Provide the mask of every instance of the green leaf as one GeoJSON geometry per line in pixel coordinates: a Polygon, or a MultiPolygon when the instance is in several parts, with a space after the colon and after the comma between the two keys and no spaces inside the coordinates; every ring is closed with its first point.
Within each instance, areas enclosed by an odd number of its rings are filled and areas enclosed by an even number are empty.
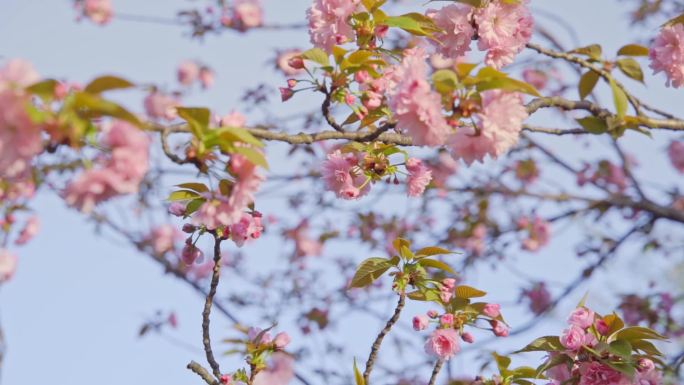
{"type": "Polygon", "coordinates": [[[458,274],[447,264],[438,260],[431,259],[427,258],[424,258],[417,261],[420,266],[434,268],[442,270],[450,273],[454,275],[458,274]]]}
{"type": "Polygon", "coordinates": [[[618,68],[627,76],[644,84],[644,77],[643,72],[639,63],[635,60],[631,58],[627,57],[628,58],[621,58],[616,61],[618,68]]]}
{"type": "Polygon", "coordinates": [[[184,190],[179,190],[171,193],[167,199],[169,201],[181,201],[194,199],[200,197],[199,193],[195,192],[196,191],[184,190]]]}
{"type": "Polygon", "coordinates": [[[568,52],[572,53],[590,57],[591,59],[600,60],[602,53],[602,47],[597,44],[593,44],[588,46],[581,47],[568,52]]]}
{"type": "Polygon", "coordinates": [[[595,134],[601,134],[606,133],[608,129],[607,125],[605,121],[599,118],[592,116],[588,116],[583,118],[577,119],[575,120],[588,132],[595,134]]]}
{"type": "Polygon", "coordinates": [[[484,0],[454,0],[457,2],[465,4],[478,8],[483,7],[485,3],[484,0]]]}
{"type": "Polygon", "coordinates": [[[209,109],[205,108],[178,107],[176,109],[180,118],[181,118],[187,122],[192,132],[197,138],[201,138],[208,130],[210,118],[210,113],[209,109]]]}
{"type": "Polygon", "coordinates": [[[463,298],[467,299],[481,297],[485,296],[487,293],[484,291],[465,285],[460,285],[455,288],[455,296],[459,298],[463,298]]]}
{"type": "Polygon", "coordinates": [[[592,92],[596,85],[599,79],[599,74],[591,70],[589,70],[581,76],[578,86],[579,94],[581,100],[584,100],[592,92]]]}
{"type": "Polygon", "coordinates": [[[422,291],[416,291],[406,294],[410,299],[418,301],[430,301],[438,303],[441,303],[440,297],[436,290],[426,290],[422,291]]]}
{"type": "Polygon", "coordinates": [[[422,248],[416,251],[416,256],[427,256],[442,255],[452,254],[456,253],[440,247],[436,247],[432,246],[433,247],[428,247],[422,248]]]}
{"type": "Polygon", "coordinates": [[[354,357],[353,371],[354,369],[354,376],[356,385],[365,385],[365,381],[361,373],[358,368],[356,363],[356,359],[354,357]]]}
{"type": "Polygon", "coordinates": [[[615,105],[616,113],[617,117],[621,120],[625,117],[627,110],[628,106],[628,102],[627,97],[623,90],[618,87],[615,81],[611,77],[610,82],[610,86],[612,91],[614,104],[615,105]]]}
{"type": "Polygon", "coordinates": [[[402,246],[408,248],[410,248],[411,244],[408,240],[401,238],[396,238],[392,243],[392,244],[394,248],[397,252],[401,252],[401,250],[402,246]]]}
{"type": "Polygon", "coordinates": [[[447,69],[442,69],[433,73],[432,77],[432,81],[437,91],[442,94],[449,94],[456,90],[458,86],[458,79],[457,75],[454,71],[447,69]]]}
{"type": "Polygon", "coordinates": [[[324,66],[330,66],[328,54],[320,48],[312,48],[305,51],[300,55],[305,59],[309,60],[324,66]]]}
{"type": "Polygon", "coordinates": [[[536,369],[528,366],[521,366],[511,371],[511,375],[515,378],[535,378],[537,377],[537,373],[536,369]]]}
{"type": "Polygon", "coordinates": [[[633,350],[641,351],[647,354],[655,356],[661,356],[663,355],[656,346],[652,343],[648,341],[644,340],[633,340],[631,343],[633,350]]]}
{"type": "Polygon", "coordinates": [[[178,187],[189,190],[194,191],[201,193],[207,192],[210,190],[209,189],[205,184],[201,183],[185,183],[176,185],[178,187]]]}
{"type": "Polygon", "coordinates": [[[73,95],[72,100],[80,115],[90,118],[103,116],[107,116],[120,119],[128,122],[141,128],[142,124],[136,116],[118,104],[104,99],[96,95],[83,92],[78,92],[73,95]]]}
{"type": "Polygon", "coordinates": [[[506,77],[496,77],[494,78],[488,79],[477,83],[477,90],[481,92],[486,90],[497,89],[505,90],[506,91],[519,92],[539,97],[541,96],[534,86],[526,82],[506,77]]]}
{"type": "Polygon", "coordinates": [[[398,27],[414,35],[423,36],[430,36],[434,33],[442,30],[435,25],[432,19],[420,13],[410,13],[399,16],[387,17],[382,23],[390,27],[398,27]]]}
{"type": "Polygon", "coordinates": [[[234,153],[242,155],[253,164],[259,166],[263,167],[263,168],[268,170],[269,166],[267,161],[263,153],[256,149],[250,147],[236,146],[234,149],[234,153]]]}
{"type": "Polygon", "coordinates": [[[362,288],[369,285],[387,271],[392,266],[391,262],[384,258],[373,257],[375,258],[369,258],[365,260],[359,265],[349,286],[351,288],[362,288]]]}
{"type": "Polygon", "coordinates": [[[549,359],[539,366],[536,370],[535,377],[538,377],[547,370],[551,368],[562,364],[568,366],[573,364],[573,359],[568,356],[564,354],[558,354],[549,359]]]}
{"type": "Polygon", "coordinates": [[[415,256],[406,245],[402,245],[399,252],[400,256],[406,260],[411,260],[415,258],[415,256]]]}
{"type": "Polygon", "coordinates": [[[233,184],[233,183],[226,179],[221,179],[219,182],[219,190],[223,196],[230,196],[232,190],[233,184]]]}
{"type": "Polygon", "coordinates": [[[107,75],[96,78],[86,85],[84,91],[88,93],[97,94],[110,90],[131,88],[136,85],[127,80],[119,77],[107,75]]]}
{"type": "Polygon", "coordinates": [[[630,342],[636,340],[648,339],[657,340],[667,340],[667,338],[661,335],[655,331],[651,329],[643,327],[634,326],[625,328],[613,334],[609,338],[609,340],[619,340],[617,339],[625,340],[630,342]]]}
{"type": "Polygon", "coordinates": [[[611,353],[622,357],[627,358],[631,356],[632,348],[631,344],[625,340],[616,340],[609,343],[608,349],[611,353]]]}
{"type": "Polygon", "coordinates": [[[538,351],[544,351],[548,352],[557,351],[564,351],[565,347],[560,343],[558,336],[544,336],[536,339],[532,342],[522,349],[515,352],[516,353],[538,351]]]}
{"type": "Polygon", "coordinates": [[[188,216],[197,211],[206,201],[206,199],[193,199],[186,205],[186,209],[184,215],[188,216]]]}
{"type": "Polygon", "coordinates": [[[629,44],[622,47],[618,50],[617,55],[622,56],[648,56],[649,52],[649,48],[641,45],[635,44],[629,44]]]}
{"type": "Polygon", "coordinates": [[[264,147],[264,144],[258,139],[252,135],[249,131],[244,128],[238,127],[222,127],[216,129],[216,133],[221,139],[230,141],[231,142],[241,142],[252,145],[258,147],[264,147]]]}
{"type": "Polygon", "coordinates": [[[46,79],[39,82],[33,84],[27,87],[26,86],[26,91],[33,94],[38,96],[44,99],[50,99],[54,97],[55,90],[58,83],[55,79],[46,79]]]}
{"type": "Polygon", "coordinates": [[[608,325],[609,329],[607,335],[611,335],[624,327],[624,323],[620,317],[614,312],[614,313],[607,315],[603,317],[603,321],[608,325]]]}
{"type": "Polygon", "coordinates": [[[504,356],[500,355],[496,352],[492,352],[492,355],[494,358],[500,373],[502,373],[506,371],[510,365],[511,363],[511,358],[504,356]]]}

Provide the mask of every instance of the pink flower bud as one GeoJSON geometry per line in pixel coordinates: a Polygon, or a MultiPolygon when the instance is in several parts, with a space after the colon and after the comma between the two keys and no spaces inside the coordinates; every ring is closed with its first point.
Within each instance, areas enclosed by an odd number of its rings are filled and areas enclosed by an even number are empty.
{"type": "Polygon", "coordinates": [[[167,320],[169,324],[172,328],[177,328],[178,324],[177,317],[175,313],[173,311],[169,316],[167,320]]]}
{"type": "Polygon", "coordinates": [[[292,89],[293,88],[296,86],[298,81],[295,79],[288,79],[287,81],[288,87],[292,89]]]}
{"type": "Polygon", "coordinates": [[[288,65],[293,68],[296,69],[305,69],[303,57],[299,56],[294,56],[288,60],[288,65]]]}
{"type": "Polygon", "coordinates": [[[367,82],[371,80],[371,78],[367,71],[363,70],[362,70],[360,71],[359,71],[354,74],[354,78],[357,83],[362,84],[367,82]]]}
{"type": "Polygon", "coordinates": [[[225,374],[223,374],[222,376],[221,374],[220,380],[221,384],[226,385],[230,385],[231,383],[231,378],[229,375],[225,374]]]}
{"type": "Polygon", "coordinates": [[[195,261],[203,257],[203,252],[192,244],[186,244],[182,250],[181,254],[181,258],[184,263],[188,265],[192,265],[195,261]]]}
{"type": "Polygon", "coordinates": [[[349,93],[348,92],[345,96],[345,103],[350,106],[354,104],[356,100],[356,98],[353,94],[349,93]]]}
{"type": "Polygon", "coordinates": [[[468,343],[472,343],[474,342],[474,338],[472,334],[467,332],[466,332],[462,334],[461,337],[463,341],[468,343]]]}
{"type": "Polygon", "coordinates": [[[429,324],[429,319],[424,315],[417,315],[419,316],[414,316],[412,321],[413,327],[414,330],[419,331],[423,330],[427,328],[429,324]]]}
{"type": "Polygon", "coordinates": [[[280,332],[275,336],[274,343],[276,349],[282,350],[289,344],[291,340],[290,336],[286,333],[284,332],[280,332]]]}
{"type": "Polygon", "coordinates": [[[598,333],[604,336],[607,336],[610,330],[610,328],[608,324],[602,319],[598,319],[595,324],[596,329],[598,333]]]}
{"type": "Polygon", "coordinates": [[[427,312],[427,316],[434,319],[438,317],[438,312],[435,310],[430,310],[427,312]]]}
{"type": "Polygon", "coordinates": [[[389,29],[389,26],[381,24],[382,25],[377,25],[374,32],[376,36],[377,37],[381,39],[385,37],[389,29]]]}
{"type": "Polygon", "coordinates": [[[501,305],[497,304],[487,303],[483,309],[483,313],[487,316],[492,318],[496,318],[500,316],[500,306],[501,305]]]}
{"type": "Polygon", "coordinates": [[[168,208],[168,212],[172,215],[180,217],[185,215],[186,208],[185,205],[179,202],[174,202],[170,204],[168,208]]]}
{"type": "Polygon", "coordinates": [[[647,358],[641,358],[640,360],[639,358],[637,365],[637,369],[640,373],[649,372],[653,371],[655,369],[655,365],[653,361],[647,358]]]}
{"type": "Polygon", "coordinates": [[[492,320],[491,319],[490,324],[492,326],[492,330],[495,335],[499,337],[507,337],[509,334],[509,329],[504,323],[497,320],[492,320]]]}
{"type": "MultiPolygon", "coordinates": [[[[456,280],[452,278],[446,278],[442,280],[442,285],[447,288],[452,289],[455,287],[456,280]]],[[[410,158],[412,159],[416,160],[414,158],[410,158]]]]}
{"type": "Polygon", "coordinates": [[[454,318],[453,314],[448,313],[443,315],[440,318],[440,324],[444,326],[452,326],[453,324],[454,318]]]}
{"type": "Polygon", "coordinates": [[[587,328],[593,324],[595,316],[594,312],[590,310],[585,307],[579,307],[574,310],[570,315],[567,321],[569,325],[575,325],[583,329],[587,328]]]}
{"type": "Polygon", "coordinates": [[[183,232],[188,233],[194,233],[196,230],[196,226],[193,225],[189,223],[187,223],[183,225],[182,230],[183,232]]]}
{"type": "Polygon", "coordinates": [[[290,99],[294,95],[294,91],[292,89],[288,88],[280,87],[279,89],[280,91],[282,103],[290,99]]]}
{"type": "Polygon", "coordinates": [[[213,71],[208,67],[203,67],[200,69],[199,76],[199,80],[202,86],[202,88],[206,89],[211,87],[214,83],[214,78],[215,76],[213,71]]]}

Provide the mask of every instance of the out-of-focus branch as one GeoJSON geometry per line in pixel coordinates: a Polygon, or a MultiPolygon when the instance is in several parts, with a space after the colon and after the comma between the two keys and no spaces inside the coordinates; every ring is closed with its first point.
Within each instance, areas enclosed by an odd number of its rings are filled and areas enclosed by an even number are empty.
{"type": "Polygon", "coordinates": [[[207,360],[211,367],[216,378],[220,378],[221,374],[220,367],[213,354],[210,336],[210,318],[213,301],[216,292],[220,277],[221,259],[221,251],[220,247],[222,239],[219,235],[214,235],[214,258],[213,256],[214,264],[210,286],[210,289],[206,297],[204,308],[202,314],[203,323],[202,321],[203,343],[207,360]]]}

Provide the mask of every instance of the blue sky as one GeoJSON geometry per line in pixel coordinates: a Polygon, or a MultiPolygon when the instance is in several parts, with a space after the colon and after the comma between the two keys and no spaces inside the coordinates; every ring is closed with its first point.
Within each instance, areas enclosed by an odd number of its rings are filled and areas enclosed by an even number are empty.
{"type": "MultiPolygon", "coordinates": [[[[0,318],[9,345],[1,380],[8,385],[30,385],[46,381],[62,385],[141,383],[174,385],[198,383],[198,379],[184,367],[190,359],[201,359],[199,326],[201,299],[180,282],[165,276],[154,262],[137,254],[131,247],[110,238],[93,236],[93,227],[54,195],[40,194],[33,206],[42,218],[42,230],[33,242],[19,250],[20,266],[15,279],[0,289],[0,318]],[[159,337],[137,338],[137,331],[143,321],[157,309],[178,311],[181,326],[173,337],[196,348],[186,349],[159,337]]],[[[209,64],[218,74],[216,85],[207,92],[195,94],[185,100],[190,104],[204,105],[223,113],[243,108],[239,101],[242,90],[260,80],[276,85],[284,81],[270,68],[273,48],[306,47],[308,40],[305,31],[257,32],[242,35],[227,33],[200,42],[184,37],[184,28],[119,21],[103,28],[85,22],[76,24],[70,1],[0,0],[0,54],[2,58],[21,57],[32,61],[42,75],[84,81],[102,73],[116,73],[136,81],[147,81],[172,85],[176,65],[185,58],[198,59],[209,64]]],[[[577,32],[581,44],[600,42],[608,52],[613,52],[636,35],[656,32],[629,28],[621,3],[612,0],[590,1],[533,0],[534,7],[561,15],[580,28],[577,32]]],[[[569,239],[557,239],[551,247],[538,254],[519,258],[520,267],[538,276],[547,272],[560,280],[578,269],[572,260],[559,258],[568,248],[569,239]]],[[[663,156],[656,157],[666,142],[659,137],[653,141],[631,133],[624,142],[645,161],[637,173],[656,183],[674,178],[663,156]]],[[[173,16],[177,9],[195,3],[176,0],[152,1],[112,0],[117,12],[142,15],[173,16]]],[[[676,111],[682,107],[682,93],[663,88],[664,78],[647,76],[650,89],[634,84],[637,94],[668,110],[676,111]]],[[[308,0],[265,0],[266,19],[279,22],[301,22],[308,0]]],[[[603,312],[616,304],[610,294],[636,284],[630,280],[612,279],[610,284],[591,284],[594,304],[603,312]]],[[[469,279],[491,292],[493,298],[510,298],[514,285],[494,273],[483,273],[469,279]]],[[[566,137],[545,139],[554,148],[571,159],[587,150],[582,141],[566,137]]],[[[307,108],[302,102],[273,108],[274,113],[289,114],[307,108]]],[[[655,268],[638,261],[636,248],[625,258],[648,272],[655,268]]],[[[553,320],[541,326],[547,331],[558,331],[560,324],[553,320]]],[[[269,243],[253,246],[255,251],[269,252],[269,243]]],[[[573,299],[560,310],[556,321],[572,306],[573,299]]],[[[548,18],[539,16],[538,21],[557,28],[548,18]]],[[[358,345],[359,356],[366,355],[367,345],[358,345]]],[[[128,104],[139,106],[136,95],[128,104]]],[[[508,346],[519,346],[521,341],[509,341],[508,346]]],[[[282,203],[268,203],[276,211],[282,203]]],[[[227,326],[218,321],[217,330],[227,326]]],[[[456,366],[464,365],[469,361],[461,360],[456,366]]]]}

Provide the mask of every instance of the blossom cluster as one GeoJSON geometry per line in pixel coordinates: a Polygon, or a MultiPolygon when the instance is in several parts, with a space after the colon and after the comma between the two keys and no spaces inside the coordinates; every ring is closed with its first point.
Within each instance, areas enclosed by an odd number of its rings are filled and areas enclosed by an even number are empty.
{"type": "MultiPolygon", "coordinates": [[[[466,310],[447,311],[443,315],[434,310],[430,310],[426,314],[414,316],[412,322],[414,330],[419,331],[427,329],[432,322],[437,326],[427,339],[424,346],[426,353],[443,360],[448,360],[460,351],[460,340],[469,343],[473,343],[475,339],[471,333],[464,330],[465,325],[473,324],[479,319],[483,319],[488,322],[494,335],[500,337],[507,337],[510,330],[503,320],[500,310],[500,305],[493,303],[471,304],[472,309],[479,309],[475,314],[466,310]]],[[[439,296],[442,303],[447,304],[453,299],[456,281],[451,278],[446,278],[441,281],[439,296]]]]}
{"type": "MultiPolygon", "coordinates": [[[[567,320],[568,326],[562,333],[559,339],[562,350],[550,353],[548,369],[544,372],[554,385],[559,385],[572,380],[577,382],[581,385],[614,385],[618,384],[627,385],[637,384],[658,385],[662,383],[662,376],[652,360],[648,356],[631,354],[632,346],[629,342],[619,342],[620,335],[617,316],[602,317],[584,306],[580,306],[571,313],[567,320]]],[[[660,338],[655,332],[650,333],[648,329],[639,330],[641,338],[660,338]]]]}
{"type": "Polygon", "coordinates": [[[676,88],[684,86],[684,23],[679,23],[674,25],[664,27],[656,37],[653,42],[649,51],[650,65],[655,74],[664,72],[667,77],[666,85],[676,88]]]}

